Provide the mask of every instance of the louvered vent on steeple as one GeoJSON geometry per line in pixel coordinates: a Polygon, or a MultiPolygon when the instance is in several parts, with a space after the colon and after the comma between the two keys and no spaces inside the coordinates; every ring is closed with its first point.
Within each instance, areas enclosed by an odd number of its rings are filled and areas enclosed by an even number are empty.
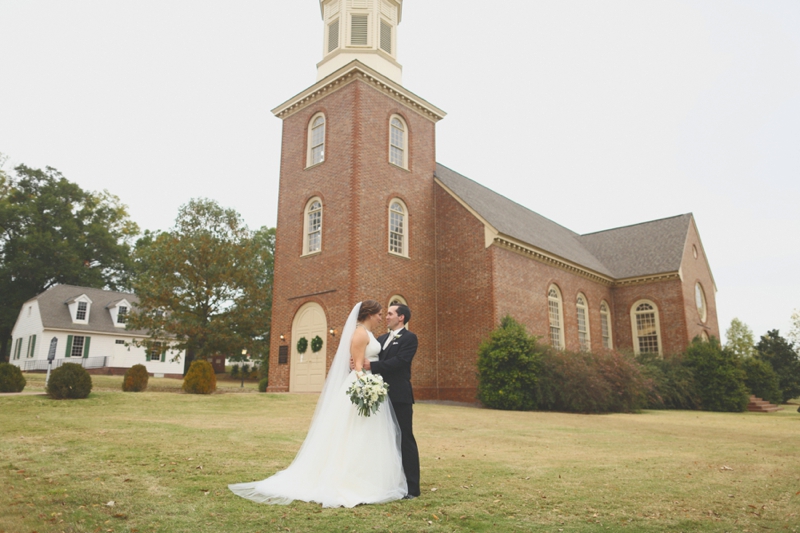
{"type": "MultiPolygon", "coordinates": [[[[369,14],[351,14],[351,35],[350,44],[356,46],[365,46],[369,44],[368,40],[369,18],[369,14]]],[[[350,0],[355,1],[359,0],[350,0]]]]}
{"type": "Polygon", "coordinates": [[[382,50],[389,54],[392,54],[392,26],[381,19],[380,28],[380,46],[382,50]]]}
{"type": "Polygon", "coordinates": [[[335,50],[339,45],[339,19],[336,20],[328,25],[328,51],[329,53],[335,50]]]}
{"type": "Polygon", "coordinates": [[[369,8],[371,3],[371,0],[349,0],[349,7],[354,8],[369,8]]]}

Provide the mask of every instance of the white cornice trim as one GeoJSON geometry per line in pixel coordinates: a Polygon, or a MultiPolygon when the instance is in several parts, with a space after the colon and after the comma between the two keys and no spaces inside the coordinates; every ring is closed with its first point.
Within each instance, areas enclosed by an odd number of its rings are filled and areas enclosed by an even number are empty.
{"type": "Polygon", "coordinates": [[[149,335],[145,334],[138,334],[125,330],[118,332],[113,332],[89,330],[79,330],[63,328],[49,327],[45,327],[42,334],[44,337],[45,331],[63,332],[69,334],[88,335],[88,334],[95,335],[104,335],[116,337],[124,336],[142,338],[149,338],[149,335]]]}
{"type": "Polygon", "coordinates": [[[323,97],[355,81],[360,80],[415,111],[422,116],[435,123],[447,116],[444,111],[426,101],[357,60],[354,60],[332,74],[272,110],[273,114],[279,118],[284,119],[299,111],[323,97]]]}

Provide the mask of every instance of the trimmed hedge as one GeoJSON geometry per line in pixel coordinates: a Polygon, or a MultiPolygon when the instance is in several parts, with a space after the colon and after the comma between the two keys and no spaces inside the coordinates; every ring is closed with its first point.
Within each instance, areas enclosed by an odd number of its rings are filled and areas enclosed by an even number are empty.
{"type": "Polygon", "coordinates": [[[531,410],[537,406],[535,389],[543,348],[538,345],[536,338],[529,335],[524,327],[508,315],[502,319],[500,326],[491,333],[488,339],[480,345],[478,357],[478,399],[487,407],[505,410],[531,410]]]}
{"type": "Polygon", "coordinates": [[[182,387],[184,392],[192,394],[212,394],[216,389],[216,376],[210,362],[203,360],[197,360],[192,362],[184,380],[182,387]]]}
{"type": "Polygon", "coordinates": [[[268,387],[268,378],[262,378],[259,382],[258,388],[259,392],[264,393],[265,393],[268,387]]]}
{"type": "Polygon", "coordinates": [[[646,406],[653,386],[652,381],[643,374],[640,366],[633,357],[614,351],[607,351],[599,353],[558,351],[550,349],[545,352],[541,362],[542,367],[537,386],[537,398],[540,409],[569,412],[588,413],[635,412],[646,406]]]}
{"type": "Polygon", "coordinates": [[[146,390],[148,385],[149,377],[148,371],[144,365],[138,364],[128,369],[125,374],[122,385],[122,390],[125,392],[140,392],[146,390]]]}
{"type": "Polygon", "coordinates": [[[745,380],[745,384],[750,392],[757,397],[777,405],[783,404],[783,398],[778,375],[769,363],[760,359],[753,357],[748,357],[742,363],[742,367],[746,375],[745,380]]]}
{"type": "Polygon", "coordinates": [[[51,398],[56,399],[82,399],[88,397],[92,389],[92,381],[90,375],[81,365],[73,363],[66,363],[52,371],[47,386],[46,391],[51,398]]]}
{"type": "Polygon", "coordinates": [[[692,370],[698,387],[702,410],[710,411],[741,412],[746,410],[749,399],[748,389],[745,385],[745,373],[732,351],[722,348],[717,339],[712,337],[709,341],[704,341],[696,337],[686,350],[686,363],[692,370]]]}
{"type": "Polygon", "coordinates": [[[700,409],[701,400],[694,374],[691,368],[687,365],[684,354],[673,354],[662,358],[657,354],[641,354],[636,358],[642,368],[642,372],[652,383],[652,387],[649,392],[647,402],[647,408],[656,409],[668,409],[695,410],[700,409]]]}
{"type": "Polygon", "coordinates": [[[27,383],[19,367],[9,363],[0,363],[0,393],[15,393],[22,392],[27,383]]]}

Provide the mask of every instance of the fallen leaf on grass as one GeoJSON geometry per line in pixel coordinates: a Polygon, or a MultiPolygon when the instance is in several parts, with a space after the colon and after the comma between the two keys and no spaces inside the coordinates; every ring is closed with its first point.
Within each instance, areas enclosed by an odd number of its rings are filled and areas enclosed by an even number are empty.
{"type": "Polygon", "coordinates": [[[433,514],[432,517],[436,520],[438,521],[439,519],[437,515],[433,514]]]}
{"type": "Polygon", "coordinates": [[[721,472],[722,471],[732,471],[734,470],[730,467],[724,465],[720,467],[721,472]]]}
{"type": "Polygon", "coordinates": [[[433,492],[437,491],[437,488],[431,488],[432,493],[433,492]]]}
{"type": "Polygon", "coordinates": [[[108,502],[104,505],[111,507],[115,506],[115,501],[114,502],[113,500],[108,502]]]}

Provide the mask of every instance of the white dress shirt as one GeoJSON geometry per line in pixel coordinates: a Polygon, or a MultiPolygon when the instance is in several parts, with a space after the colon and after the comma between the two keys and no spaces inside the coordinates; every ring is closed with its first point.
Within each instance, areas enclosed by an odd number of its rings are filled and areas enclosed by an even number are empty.
{"type": "Polygon", "coordinates": [[[392,331],[387,338],[383,346],[383,350],[385,350],[396,336],[396,335],[404,329],[404,327],[401,327],[397,329],[392,331]]]}

